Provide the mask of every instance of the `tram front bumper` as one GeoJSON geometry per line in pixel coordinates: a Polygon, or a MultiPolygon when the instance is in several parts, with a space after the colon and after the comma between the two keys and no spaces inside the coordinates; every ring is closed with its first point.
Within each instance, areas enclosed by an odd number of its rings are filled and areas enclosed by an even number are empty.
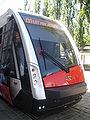
{"type": "Polygon", "coordinates": [[[64,86],[52,88],[49,88],[45,90],[46,92],[46,99],[44,100],[35,100],[34,98],[34,111],[39,111],[37,112],[45,111],[59,107],[65,106],[70,104],[74,104],[78,102],[82,97],[83,94],[86,93],[87,89],[87,86],[85,82],[84,82],[77,84],[68,86],[64,86]]]}

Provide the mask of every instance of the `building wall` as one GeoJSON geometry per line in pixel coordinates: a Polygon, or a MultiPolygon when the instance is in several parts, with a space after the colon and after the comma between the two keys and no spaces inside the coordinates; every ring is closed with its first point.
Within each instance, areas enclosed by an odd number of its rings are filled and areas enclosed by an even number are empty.
{"type": "Polygon", "coordinates": [[[90,70],[90,53],[80,53],[82,62],[84,66],[85,70],[90,70]]]}

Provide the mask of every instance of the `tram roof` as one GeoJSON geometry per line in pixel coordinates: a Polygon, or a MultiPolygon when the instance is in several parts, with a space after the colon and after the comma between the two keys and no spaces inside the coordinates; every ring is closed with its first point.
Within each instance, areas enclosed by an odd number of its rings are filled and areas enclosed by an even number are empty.
{"type": "MultiPolygon", "coordinates": [[[[51,19],[51,18],[38,14],[34,13],[30,13],[29,11],[17,10],[17,11],[9,8],[4,14],[0,16],[0,27],[1,27],[5,24],[7,23],[8,19],[11,15],[22,13],[23,14],[30,15],[30,17],[34,17],[34,16],[40,19],[43,19],[51,22],[55,22],[56,24],[56,21],[51,19]]],[[[59,23],[60,25],[60,20],[59,23]]],[[[58,21],[57,20],[57,22],[58,22],[58,21]]]]}

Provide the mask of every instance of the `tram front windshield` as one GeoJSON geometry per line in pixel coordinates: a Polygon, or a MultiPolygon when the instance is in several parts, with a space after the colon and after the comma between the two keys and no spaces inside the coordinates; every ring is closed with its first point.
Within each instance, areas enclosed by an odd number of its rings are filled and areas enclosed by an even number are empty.
{"type": "Polygon", "coordinates": [[[62,70],[62,66],[61,68],[57,65],[53,61],[53,60],[51,60],[50,56],[54,58],[54,60],[58,61],[58,63],[62,64],[64,67],[68,68],[78,65],[78,64],[75,54],[74,50],[70,42],[68,37],[63,30],[61,26],[58,25],[58,28],[57,28],[46,26],[27,23],[25,22],[25,18],[26,16],[23,17],[21,16],[22,17],[27,28],[31,38],[35,51],[38,61],[42,75],[42,77],[52,74],[56,73],[57,72],[62,70]],[[44,51],[49,54],[46,56],[44,55],[42,51],[44,51]]]}

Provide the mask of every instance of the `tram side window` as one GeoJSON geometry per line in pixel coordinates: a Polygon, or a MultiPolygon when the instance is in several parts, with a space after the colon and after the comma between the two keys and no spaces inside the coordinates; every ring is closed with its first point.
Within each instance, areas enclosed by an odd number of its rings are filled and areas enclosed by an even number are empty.
{"type": "MultiPolygon", "coordinates": [[[[12,51],[12,48],[8,48],[10,49],[6,49],[8,50],[6,51],[7,50],[3,51],[2,55],[3,61],[3,67],[7,67],[5,68],[9,70],[7,71],[10,72],[10,77],[15,77],[16,79],[16,73],[15,66],[14,59],[12,51]]],[[[8,72],[7,77],[9,74],[8,72]]]]}
{"type": "Polygon", "coordinates": [[[2,66],[5,68],[5,72],[7,72],[7,74],[5,74],[5,78],[6,77],[4,81],[2,82],[6,82],[4,83],[8,84],[7,81],[7,77],[6,76],[10,75],[11,77],[15,77],[16,79],[16,73],[15,69],[14,60],[12,52],[12,42],[11,42],[13,38],[13,34],[12,30],[13,30],[11,23],[11,21],[10,21],[4,26],[3,27],[3,35],[2,44],[3,42],[2,46],[2,50],[1,59],[2,57],[1,62],[2,66]]]}
{"type": "Polygon", "coordinates": [[[15,41],[14,39],[15,43],[16,53],[17,56],[19,69],[20,75],[22,78],[24,75],[24,54],[21,42],[21,37],[20,39],[19,31],[15,31],[16,36],[15,37],[15,41]]]}
{"type": "Polygon", "coordinates": [[[25,56],[24,51],[23,45],[19,30],[17,24],[15,24],[14,31],[14,44],[16,55],[16,57],[18,65],[19,70],[20,78],[22,84],[22,88],[25,90],[31,91],[30,81],[29,80],[29,76],[28,69],[25,56]]]}

